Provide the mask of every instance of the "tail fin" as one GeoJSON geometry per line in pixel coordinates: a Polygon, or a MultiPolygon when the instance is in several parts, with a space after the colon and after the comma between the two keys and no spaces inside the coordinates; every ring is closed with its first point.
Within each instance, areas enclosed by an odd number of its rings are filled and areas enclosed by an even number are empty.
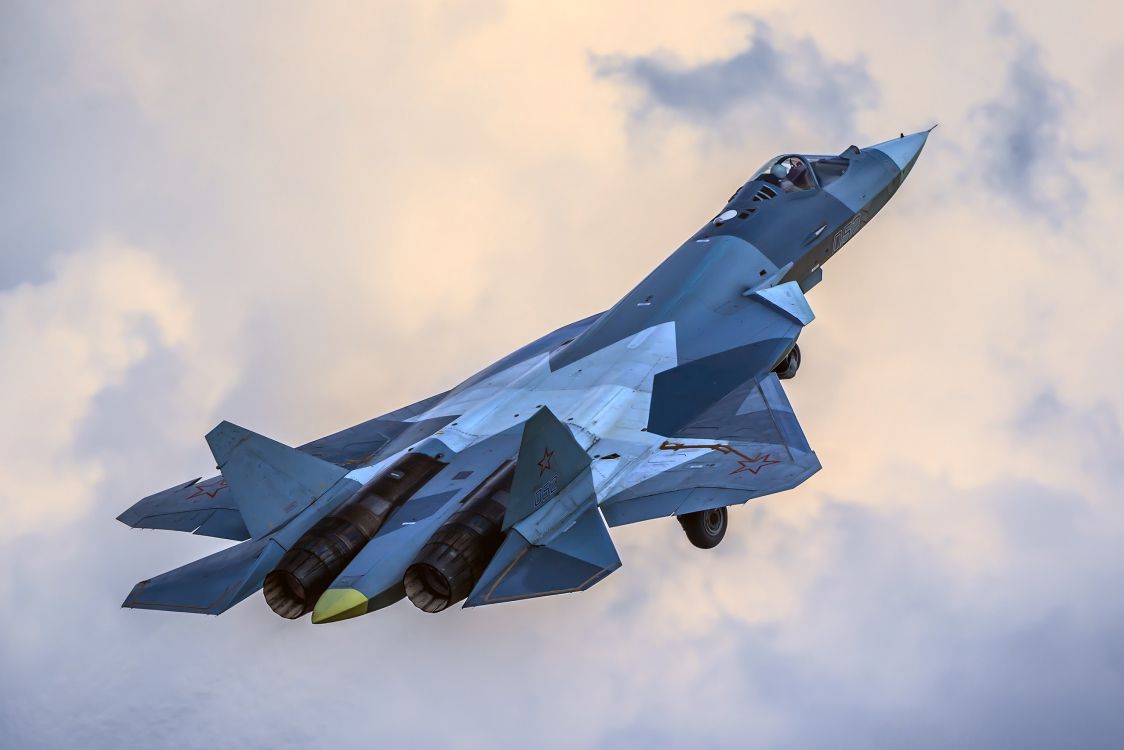
{"type": "Polygon", "coordinates": [[[230,488],[248,532],[254,539],[266,536],[312,503],[347,473],[343,468],[225,421],[212,430],[206,437],[218,467],[230,488]]]}
{"type": "Polygon", "coordinates": [[[190,612],[218,615],[238,603],[261,587],[264,577],[279,561],[285,550],[271,538],[246,541],[135,585],[122,606],[129,608],[190,612]]]}
{"type": "Polygon", "coordinates": [[[511,496],[503,521],[504,531],[528,516],[556,495],[590,465],[591,460],[588,454],[577,442],[567,426],[558,420],[548,408],[543,407],[525,423],[511,490],[511,496]]]}
{"type": "Polygon", "coordinates": [[[591,506],[579,516],[571,526],[544,545],[532,545],[515,529],[511,530],[463,606],[468,607],[586,590],[620,567],[621,562],[597,506],[591,506]]]}

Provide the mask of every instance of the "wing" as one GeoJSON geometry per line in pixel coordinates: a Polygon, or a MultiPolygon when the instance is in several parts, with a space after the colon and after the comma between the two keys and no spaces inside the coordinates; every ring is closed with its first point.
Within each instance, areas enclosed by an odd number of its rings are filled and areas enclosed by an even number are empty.
{"type": "Polygon", "coordinates": [[[524,346],[472,376],[454,389],[454,393],[477,383],[497,373],[545,353],[553,351],[563,344],[569,343],[594,325],[606,313],[602,312],[564,326],[524,346]]]}
{"type": "Polygon", "coordinates": [[[642,460],[625,470],[602,501],[602,512],[611,526],[743,503],[753,498],[786,490],[803,482],[820,468],[776,375],[769,369],[793,344],[802,327],[814,318],[795,282],[753,292],[750,297],[761,303],[743,323],[742,341],[735,347],[664,371],[655,377],[648,431],[667,438],[642,460]],[[765,372],[741,383],[738,372],[765,372]]]}
{"type": "Polygon", "coordinates": [[[434,433],[454,418],[446,416],[415,421],[410,421],[441,401],[449,392],[444,392],[416,403],[298,447],[298,449],[330,462],[349,469],[369,463],[380,453],[397,451],[396,445],[405,446],[434,433]]]}
{"type": "Polygon", "coordinates": [[[771,374],[754,379],[727,396],[650,453],[647,458],[626,471],[616,487],[621,488],[602,501],[602,510],[610,526],[742,503],[761,496],[791,489],[806,480],[820,468],[776,376],[771,374]]]}

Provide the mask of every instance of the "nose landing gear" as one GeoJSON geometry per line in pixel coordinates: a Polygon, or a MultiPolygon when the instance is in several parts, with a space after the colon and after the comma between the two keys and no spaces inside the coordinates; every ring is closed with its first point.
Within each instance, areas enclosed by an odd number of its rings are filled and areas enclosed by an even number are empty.
{"type": "Polygon", "coordinates": [[[773,370],[777,375],[779,379],[790,379],[794,378],[800,366],[801,360],[800,350],[798,345],[794,344],[792,348],[788,353],[773,370]]]}

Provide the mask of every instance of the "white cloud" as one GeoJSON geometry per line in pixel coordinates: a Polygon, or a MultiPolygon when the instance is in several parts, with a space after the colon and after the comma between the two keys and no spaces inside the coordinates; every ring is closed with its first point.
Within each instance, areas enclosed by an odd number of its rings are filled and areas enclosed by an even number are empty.
{"type": "Polygon", "coordinates": [[[32,528],[72,521],[85,513],[106,467],[74,455],[74,440],[94,398],[105,388],[115,385],[156,346],[183,351],[193,346],[192,306],[178,284],[153,255],[117,242],[104,242],[91,249],[60,257],[52,264],[52,278],[40,284],[23,284],[0,294],[0,350],[5,354],[0,379],[0,422],[8,426],[0,435],[0,473],[0,533],[9,538],[32,528]]]}

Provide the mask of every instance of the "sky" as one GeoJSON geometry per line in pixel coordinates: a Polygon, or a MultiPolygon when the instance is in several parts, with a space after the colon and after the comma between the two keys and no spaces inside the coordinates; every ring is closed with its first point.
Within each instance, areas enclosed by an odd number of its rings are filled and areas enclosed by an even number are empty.
{"type": "Polygon", "coordinates": [[[1117,208],[1124,196],[1124,103],[1116,94],[1124,58],[1119,11],[1101,2],[719,2],[145,3],[0,0],[0,526],[0,746],[21,748],[430,747],[466,748],[1118,747],[1124,732],[1123,390],[1124,260],[1116,242],[1117,208]],[[406,603],[329,627],[280,620],[257,595],[217,619],[119,608],[133,583],[224,547],[220,540],[127,528],[113,519],[139,498],[213,469],[202,435],[224,418],[295,445],[445,389],[540,334],[608,307],[715,213],[755,166],[782,151],[832,153],[925,128],[940,123],[903,189],[836,259],[809,298],[818,319],[802,333],[802,371],[785,387],[824,469],[799,489],[732,509],[729,535],[715,551],[693,549],[672,519],[613,529],[624,567],[587,593],[427,616],[406,603]]]}

